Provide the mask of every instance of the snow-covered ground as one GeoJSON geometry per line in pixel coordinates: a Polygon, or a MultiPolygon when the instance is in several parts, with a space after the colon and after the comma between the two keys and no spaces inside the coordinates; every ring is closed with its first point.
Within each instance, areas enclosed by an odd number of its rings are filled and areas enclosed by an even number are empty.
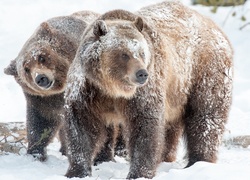
{"type": "MultiPolygon", "coordinates": [[[[121,0],[117,1],[111,0],[37,0],[0,0],[0,110],[0,122],[11,122],[15,121],[25,122],[25,100],[21,89],[15,81],[13,77],[8,76],[3,73],[3,69],[8,65],[10,61],[16,57],[22,46],[41,22],[54,16],[67,15],[80,10],[92,10],[100,13],[117,8],[121,8],[134,11],[146,5],[163,1],[161,0],[121,0]]],[[[235,8],[230,7],[218,9],[216,14],[211,14],[211,8],[200,6],[190,6],[203,14],[209,16],[221,26],[232,42],[235,52],[235,71],[233,101],[232,109],[230,115],[225,134],[225,138],[228,138],[240,135],[250,135],[250,73],[249,69],[250,65],[250,25],[240,31],[239,28],[250,21],[250,0],[244,7],[240,6],[235,8]],[[244,22],[240,20],[243,14],[248,20],[244,22]],[[236,12],[236,16],[228,16],[229,13],[236,12]]],[[[157,176],[153,179],[190,180],[219,180],[223,179],[232,180],[237,179],[246,180],[250,180],[250,147],[246,148],[234,147],[223,147],[219,148],[218,163],[214,164],[200,162],[191,167],[186,169],[181,169],[184,165],[183,159],[184,153],[183,146],[180,146],[177,163],[162,163],[157,170],[157,176]]],[[[56,140],[48,146],[48,152],[49,156],[48,161],[43,163],[36,161],[31,157],[25,155],[25,151],[22,155],[17,155],[13,154],[0,156],[0,180],[27,180],[31,179],[42,180],[58,180],[67,179],[64,176],[68,166],[67,158],[61,155],[58,151],[60,143],[56,140]]],[[[116,157],[116,162],[111,162],[105,163],[93,168],[93,177],[85,179],[124,179],[128,172],[129,166],[128,162],[121,158],[116,157]]],[[[189,0],[183,0],[184,4],[191,5],[189,0]]]]}

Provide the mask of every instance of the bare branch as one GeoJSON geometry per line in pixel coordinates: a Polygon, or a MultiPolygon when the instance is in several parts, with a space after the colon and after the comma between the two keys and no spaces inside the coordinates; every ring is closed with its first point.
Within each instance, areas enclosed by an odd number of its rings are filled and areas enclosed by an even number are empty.
{"type": "Polygon", "coordinates": [[[246,26],[250,25],[250,22],[249,22],[245,24],[239,28],[241,30],[245,28],[246,26]]]}

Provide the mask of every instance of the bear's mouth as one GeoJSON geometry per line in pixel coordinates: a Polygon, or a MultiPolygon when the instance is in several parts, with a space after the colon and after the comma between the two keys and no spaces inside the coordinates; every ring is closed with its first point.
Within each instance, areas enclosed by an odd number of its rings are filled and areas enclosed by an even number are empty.
{"type": "Polygon", "coordinates": [[[135,89],[135,85],[131,84],[128,80],[124,79],[121,84],[120,86],[122,90],[123,89],[126,93],[127,92],[131,91],[135,89]]]}
{"type": "Polygon", "coordinates": [[[133,90],[134,86],[128,85],[123,85],[122,89],[126,91],[130,91],[133,90]]]}

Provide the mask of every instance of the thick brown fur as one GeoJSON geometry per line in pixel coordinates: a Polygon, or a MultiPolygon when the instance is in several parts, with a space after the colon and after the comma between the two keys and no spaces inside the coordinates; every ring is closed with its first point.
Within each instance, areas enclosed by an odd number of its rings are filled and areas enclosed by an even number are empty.
{"type": "Polygon", "coordinates": [[[104,145],[108,134],[106,127],[111,124],[123,126],[130,157],[130,169],[127,178],[132,179],[141,177],[150,178],[154,177],[157,166],[162,160],[169,161],[175,160],[177,146],[180,136],[184,133],[187,145],[188,163],[187,167],[198,161],[216,162],[217,151],[227,118],[231,103],[233,53],[230,43],[224,34],[211,20],[184,6],[178,2],[165,2],[146,7],[134,13],[122,10],[116,10],[108,12],[98,18],[94,23],[87,27],[82,40],[68,74],[68,85],[65,92],[66,104],[66,118],[65,127],[68,140],[70,165],[66,177],[83,177],[91,175],[91,166],[96,155],[104,145]]]}
{"type": "MultiPolygon", "coordinates": [[[[98,15],[95,13],[87,11],[84,11],[75,13],[70,16],[64,16],[52,18],[40,24],[31,37],[27,41],[18,55],[5,70],[6,74],[14,76],[18,84],[22,87],[27,103],[27,122],[28,154],[31,154],[43,161],[46,159],[46,147],[60,128],[64,115],[64,92],[66,85],[67,74],[69,67],[73,60],[80,42],[81,36],[87,25],[95,19],[98,15]]],[[[65,140],[62,136],[65,132],[60,132],[62,146],[61,150],[64,155],[66,153],[65,140]]]]}

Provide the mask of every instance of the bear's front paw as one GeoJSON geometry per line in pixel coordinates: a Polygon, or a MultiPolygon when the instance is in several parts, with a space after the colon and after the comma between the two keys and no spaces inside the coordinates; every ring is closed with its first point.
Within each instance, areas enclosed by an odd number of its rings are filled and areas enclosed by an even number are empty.
{"type": "Polygon", "coordinates": [[[38,149],[34,150],[35,149],[32,150],[28,149],[27,154],[30,154],[31,155],[36,159],[42,162],[47,160],[47,155],[46,151],[42,150],[36,150],[38,149]]]}
{"type": "Polygon", "coordinates": [[[132,179],[143,178],[141,177],[151,179],[155,176],[154,175],[153,171],[150,170],[146,172],[134,171],[130,171],[127,177],[127,179],[132,179]]]}
{"type": "Polygon", "coordinates": [[[43,162],[47,160],[47,155],[41,154],[32,154],[32,155],[35,159],[40,161],[43,162]]]}
{"type": "Polygon", "coordinates": [[[79,165],[72,165],[68,170],[66,174],[65,175],[66,177],[71,178],[76,177],[83,178],[87,176],[91,176],[91,168],[88,170],[84,169],[84,167],[79,165]]]}

